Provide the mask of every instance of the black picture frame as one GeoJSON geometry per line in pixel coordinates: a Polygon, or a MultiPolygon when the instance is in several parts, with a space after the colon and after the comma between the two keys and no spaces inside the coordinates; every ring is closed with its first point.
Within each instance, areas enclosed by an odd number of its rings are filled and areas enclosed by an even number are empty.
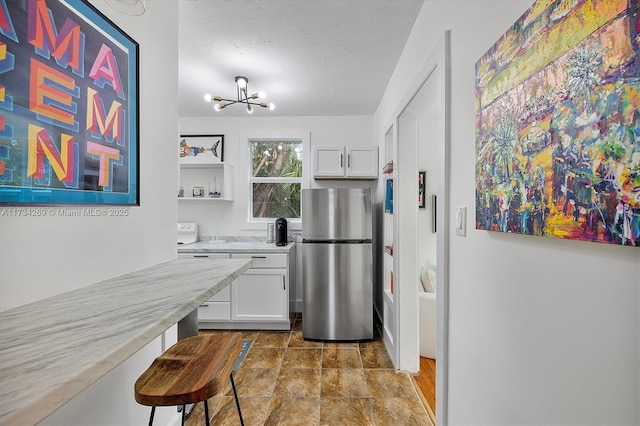
{"type": "Polygon", "coordinates": [[[426,172],[424,171],[419,171],[418,174],[418,207],[424,209],[426,206],[426,202],[425,198],[426,196],[425,192],[426,182],[426,172]]]}
{"type": "Polygon", "coordinates": [[[179,141],[180,165],[199,164],[215,164],[224,162],[224,135],[219,134],[197,135],[186,135],[180,135],[179,141]]]}
{"type": "Polygon", "coordinates": [[[432,197],[432,232],[435,233],[437,232],[437,195],[433,194],[432,197]]]}

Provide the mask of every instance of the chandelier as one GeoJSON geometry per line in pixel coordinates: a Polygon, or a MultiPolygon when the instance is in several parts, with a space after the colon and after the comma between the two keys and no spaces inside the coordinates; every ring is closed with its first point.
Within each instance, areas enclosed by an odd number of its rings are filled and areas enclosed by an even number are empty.
{"type": "Polygon", "coordinates": [[[236,76],[235,78],[237,93],[237,100],[225,99],[219,96],[213,96],[209,94],[205,94],[204,97],[207,102],[215,101],[214,108],[217,112],[225,108],[230,105],[237,104],[241,104],[246,105],[248,114],[253,112],[253,105],[274,110],[275,106],[273,103],[257,102],[251,102],[251,100],[261,99],[266,97],[265,91],[261,91],[248,95],[248,78],[243,76],[236,76]]]}

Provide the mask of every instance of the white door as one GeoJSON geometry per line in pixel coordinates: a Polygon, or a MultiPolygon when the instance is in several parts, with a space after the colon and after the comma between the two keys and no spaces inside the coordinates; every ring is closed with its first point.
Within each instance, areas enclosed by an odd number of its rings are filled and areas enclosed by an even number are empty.
{"type": "Polygon", "coordinates": [[[232,283],[232,321],[269,321],[288,320],[288,278],[285,270],[275,269],[250,269],[232,283]]]}

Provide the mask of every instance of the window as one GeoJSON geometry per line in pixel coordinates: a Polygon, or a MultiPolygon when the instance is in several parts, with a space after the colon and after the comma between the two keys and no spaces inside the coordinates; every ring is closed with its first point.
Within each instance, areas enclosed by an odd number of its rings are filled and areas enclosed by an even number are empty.
{"type": "Polygon", "coordinates": [[[251,191],[251,218],[256,219],[268,219],[283,217],[289,219],[300,219],[301,209],[302,163],[302,142],[298,140],[250,140],[250,153],[251,175],[250,179],[251,191]]]}

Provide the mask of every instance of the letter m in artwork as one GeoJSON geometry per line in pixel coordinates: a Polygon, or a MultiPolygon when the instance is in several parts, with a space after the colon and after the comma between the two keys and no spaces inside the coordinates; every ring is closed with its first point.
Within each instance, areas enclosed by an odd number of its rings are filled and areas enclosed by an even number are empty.
{"type": "Polygon", "coordinates": [[[84,77],[84,60],[83,62],[85,40],[84,35],[80,30],[80,26],[69,18],[65,22],[59,33],[56,28],[51,10],[48,8],[45,0],[29,0],[28,11],[28,40],[35,48],[36,53],[47,59],[52,55],[56,60],[57,64],[64,68],[71,66],[74,74],[84,77]]]}
{"type": "Polygon", "coordinates": [[[122,104],[116,101],[113,101],[109,110],[108,114],[105,115],[105,109],[102,100],[97,91],[87,88],[87,112],[86,129],[93,133],[93,137],[103,137],[110,142],[115,142],[121,146],[125,145],[123,136],[124,128],[124,109],[122,104]]]}

